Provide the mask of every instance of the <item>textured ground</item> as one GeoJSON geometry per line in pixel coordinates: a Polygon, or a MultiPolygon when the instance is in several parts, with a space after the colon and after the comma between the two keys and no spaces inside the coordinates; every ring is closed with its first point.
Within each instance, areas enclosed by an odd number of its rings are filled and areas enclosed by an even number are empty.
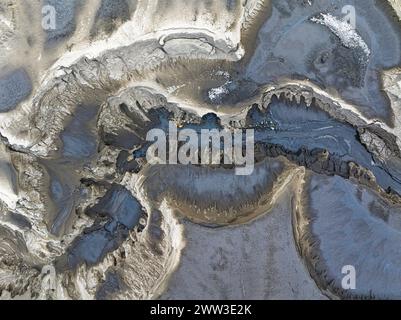
{"type": "Polygon", "coordinates": [[[0,0],[0,298],[5,299],[388,299],[400,298],[399,248],[401,229],[401,6],[399,1],[350,0],[346,1],[304,0],[173,0],[34,0],[30,1],[0,0]],[[150,146],[145,137],[152,129],[169,130],[169,121],[177,125],[178,135],[191,128],[200,137],[202,129],[254,129],[254,172],[240,177],[230,165],[161,165],[146,161],[150,146]],[[342,267],[350,265],[356,269],[356,288],[351,290],[342,287],[342,267]]]}

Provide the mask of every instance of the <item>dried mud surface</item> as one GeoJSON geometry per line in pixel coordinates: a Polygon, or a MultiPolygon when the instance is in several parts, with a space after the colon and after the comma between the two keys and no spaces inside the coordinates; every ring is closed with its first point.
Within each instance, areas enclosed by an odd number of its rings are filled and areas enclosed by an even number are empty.
{"type": "Polygon", "coordinates": [[[346,1],[294,0],[203,1],[121,0],[54,0],[32,1],[0,0],[0,299],[400,299],[399,244],[401,240],[401,24],[401,5],[396,1],[350,0],[346,1]],[[231,165],[153,164],[145,156],[151,145],[145,138],[151,129],[169,130],[169,123],[175,123],[179,133],[190,128],[200,137],[202,129],[254,130],[254,172],[241,177],[231,165]],[[355,290],[342,288],[342,266],[353,265],[357,273],[355,290]],[[56,10],[55,29],[43,29],[43,6],[56,10]],[[344,20],[343,7],[355,9],[356,28],[344,20]]]}

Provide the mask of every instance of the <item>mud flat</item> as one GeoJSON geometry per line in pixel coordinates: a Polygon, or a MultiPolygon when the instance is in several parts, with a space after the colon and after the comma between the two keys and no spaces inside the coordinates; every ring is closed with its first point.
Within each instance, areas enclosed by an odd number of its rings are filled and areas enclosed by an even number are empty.
{"type": "Polygon", "coordinates": [[[170,280],[167,291],[159,298],[164,299],[314,299],[327,299],[310,279],[309,275],[298,254],[294,243],[291,222],[291,210],[292,186],[280,198],[277,205],[267,214],[246,225],[213,229],[209,229],[189,222],[185,222],[186,246],[182,254],[180,266],[170,280]]]}
{"type": "Polygon", "coordinates": [[[378,196],[375,192],[339,177],[326,177],[309,173],[305,181],[306,185],[298,207],[294,212],[294,223],[296,239],[299,249],[312,276],[320,288],[329,295],[350,299],[395,299],[399,297],[398,282],[393,280],[400,277],[397,265],[398,242],[400,223],[400,206],[389,203],[378,196]],[[343,276],[342,267],[352,265],[356,272],[356,290],[345,290],[342,285],[343,276]]]}

